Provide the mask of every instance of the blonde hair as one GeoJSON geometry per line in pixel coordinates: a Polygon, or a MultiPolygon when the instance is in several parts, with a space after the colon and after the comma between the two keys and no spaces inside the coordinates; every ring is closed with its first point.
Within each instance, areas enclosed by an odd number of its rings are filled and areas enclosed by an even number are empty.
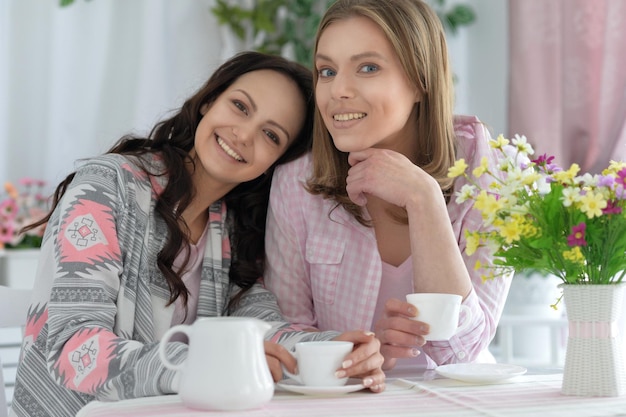
{"type": "MultiPolygon", "coordinates": [[[[455,137],[453,125],[453,86],[444,31],[438,17],[431,7],[421,0],[338,0],[327,10],[320,23],[315,42],[315,55],[322,32],[334,22],[357,16],[362,16],[370,19],[380,27],[393,47],[409,79],[422,94],[422,101],[418,103],[417,120],[417,130],[415,139],[418,143],[418,154],[414,156],[416,164],[437,180],[444,194],[448,199],[454,181],[447,177],[448,168],[455,162],[455,137]]],[[[347,197],[346,180],[348,168],[347,154],[336,149],[317,108],[316,107],[313,131],[313,174],[307,183],[309,192],[333,199],[353,215],[360,223],[367,225],[360,208],[347,197]]],[[[393,214],[399,222],[407,223],[406,212],[393,214]]],[[[317,84],[316,76],[313,85],[317,84]]]]}

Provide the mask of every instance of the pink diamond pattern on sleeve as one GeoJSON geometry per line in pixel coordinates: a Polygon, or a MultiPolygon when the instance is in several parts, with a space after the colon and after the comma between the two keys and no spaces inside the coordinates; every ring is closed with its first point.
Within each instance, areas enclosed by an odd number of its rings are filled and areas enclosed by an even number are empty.
{"type": "Polygon", "coordinates": [[[75,373],[74,375],[73,382],[75,386],[79,386],[84,379],[94,370],[97,364],[97,356],[100,349],[99,342],[99,336],[95,335],[82,343],[79,348],[70,353],[69,354],[69,361],[73,368],[75,373]]]}
{"type": "Polygon", "coordinates": [[[65,233],[66,239],[73,245],[76,250],[81,251],[85,249],[88,249],[100,243],[106,245],[108,244],[98,224],[95,220],[92,215],[88,214],[87,215],[74,218],[69,227],[66,228],[65,233]]]}
{"type": "Polygon", "coordinates": [[[119,260],[120,252],[114,220],[110,208],[92,200],[81,200],[68,209],[59,234],[59,243],[63,262],[92,262],[107,260],[119,260]]]}
{"type": "Polygon", "coordinates": [[[54,368],[55,372],[64,379],[64,385],[71,389],[90,394],[94,393],[107,380],[111,361],[116,358],[112,353],[119,339],[115,334],[103,329],[86,329],[72,336],[65,345],[59,360],[54,368]]]}

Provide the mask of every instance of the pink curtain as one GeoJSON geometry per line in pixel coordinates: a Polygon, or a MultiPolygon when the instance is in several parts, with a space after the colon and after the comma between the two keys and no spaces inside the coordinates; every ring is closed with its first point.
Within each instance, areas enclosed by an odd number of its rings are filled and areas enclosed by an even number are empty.
{"type": "Polygon", "coordinates": [[[509,135],[524,134],[535,147],[537,155],[545,153],[556,156],[555,162],[565,167],[576,161],[584,171],[597,173],[612,160],[626,160],[626,0],[509,0],[510,54],[509,135]]]}

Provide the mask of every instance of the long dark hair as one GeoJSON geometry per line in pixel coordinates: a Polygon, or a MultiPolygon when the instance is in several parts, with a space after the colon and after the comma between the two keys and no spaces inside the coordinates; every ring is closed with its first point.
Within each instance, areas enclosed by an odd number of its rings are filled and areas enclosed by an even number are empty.
{"type": "MultiPolygon", "coordinates": [[[[310,150],[314,107],[311,71],[304,66],[277,56],[248,51],[236,55],[219,67],[208,80],[173,116],[158,123],[152,130],[147,138],[130,135],[123,136],[107,153],[141,156],[147,154],[159,154],[165,166],[165,171],[160,173],[148,172],[148,168],[143,166],[148,175],[166,175],[168,179],[166,187],[158,197],[155,209],[167,224],[168,234],[165,246],[158,254],[157,263],[169,286],[171,304],[181,295],[186,306],[188,293],[179,273],[171,268],[180,249],[190,245],[181,215],[194,197],[193,183],[185,163],[193,162],[188,154],[193,147],[195,131],[202,118],[201,107],[205,104],[211,104],[242,75],[257,70],[273,70],[285,75],[296,83],[306,104],[306,111],[304,123],[297,137],[285,152],[265,174],[253,180],[239,184],[224,197],[228,210],[229,221],[232,226],[230,237],[231,245],[231,266],[229,272],[230,283],[243,289],[231,301],[230,306],[262,276],[264,270],[265,250],[264,246],[265,226],[271,179],[275,166],[295,159],[310,150]]],[[[46,217],[27,227],[31,229],[47,222],[76,174],[71,172],[57,187],[53,195],[52,208],[46,217]]]]}

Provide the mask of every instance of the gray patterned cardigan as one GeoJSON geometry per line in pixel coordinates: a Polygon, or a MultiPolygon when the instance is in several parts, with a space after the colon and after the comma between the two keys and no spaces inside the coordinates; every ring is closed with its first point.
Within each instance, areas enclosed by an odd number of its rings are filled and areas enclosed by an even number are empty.
{"type": "MultiPolygon", "coordinates": [[[[166,306],[169,296],[168,286],[156,263],[157,255],[164,245],[167,234],[164,221],[155,212],[156,197],[162,190],[167,179],[163,176],[147,176],[132,159],[120,155],[109,154],[87,161],[80,167],[47,226],[35,284],[35,293],[29,312],[17,375],[11,416],[74,416],[78,410],[93,399],[106,401],[174,393],[177,385],[176,373],[162,366],[157,351],[159,339],[171,325],[174,305],[166,306]]],[[[229,284],[230,247],[225,203],[218,201],[210,209],[208,237],[203,261],[197,317],[223,316],[229,299],[238,289],[229,284]]],[[[308,333],[283,321],[274,296],[256,283],[245,295],[231,315],[256,317],[271,322],[273,327],[266,337],[291,349],[300,340],[331,339],[337,332],[308,333]]],[[[178,363],[187,356],[187,344],[171,341],[166,349],[173,362],[178,363]]],[[[159,159],[153,158],[148,161],[156,172],[163,168],[159,159]]]]}

